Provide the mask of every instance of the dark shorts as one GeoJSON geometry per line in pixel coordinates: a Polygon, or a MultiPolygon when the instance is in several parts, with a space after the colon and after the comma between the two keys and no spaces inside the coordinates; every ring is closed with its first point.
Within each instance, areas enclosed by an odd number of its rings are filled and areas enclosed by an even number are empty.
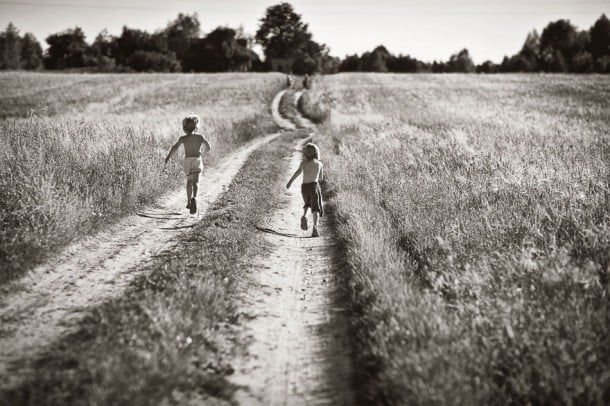
{"type": "Polygon", "coordinates": [[[321,217],[323,214],[323,208],[321,190],[319,185],[316,181],[312,183],[306,183],[302,184],[301,189],[302,194],[304,202],[304,208],[310,207],[312,212],[319,212],[321,217]]]}

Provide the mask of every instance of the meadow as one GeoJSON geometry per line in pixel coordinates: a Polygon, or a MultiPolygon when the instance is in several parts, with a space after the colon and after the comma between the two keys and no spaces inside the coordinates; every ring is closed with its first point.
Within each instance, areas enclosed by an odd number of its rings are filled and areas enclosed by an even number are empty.
{"type": "Polygon", "coordinates": [[[356,364],[356,387],[364,404],[607,404],[610,400],[610,310],[609,306],[610,228],[610,79],[602,76],[535,75],[353,75],[325,76],[318,86],[319,93],[332,101],[332,120],[318,136],[327,173],[326,190],[343,246],[349,280],[356,364]]]}
{"type": "Polygon", "coordinates": [[[276,128],[268,114],[268,102],[281,87],[282,75],[166,75],[160,74],[138,75],[51,74],[7,72],[0,75],[1,98],[0,147],[0,268],[0,283],[12,279],[46,258],[53,250],[105,226],[117,218],[153,201],[163,192],[182,185],[183,180],[177,164],[165,166],[163,160],[173,142],[182,134],[181,118],[194,112],[202,117],[202,130],[214,146],[206,162],[212,163],[237,146],[253,137],[270,132],[276,128]]]}
{"type": "MultiPolygon", "coordinates": [[[[610,310],[609,306],[610,226],[610,78],[596,75],[432,75],[344,74],[316,78],[314,88],[299,106],[310,119],[322,122],[313,140],[321,146],[326,178],[323,185],[330,220],[341,243],[341,275],[345,278],[356,375],[353,386],[361,404],[608,404],[610,400],[610,310]],[[315,100],[321,100],[332,110],[316,109],[315,100]]],[[[0,75],[2,118],[0,125],[0,255],[1,281],[14,278],[60,246],[150,202],[161,192],[183,184],[178,166],[163,167],[163,157],[180,132],[182,115],[197,112],[215,148],[208,162],[213,162],[246,140],[275,130],[267,111],[271,98],[282,86],[284,77],[272,74],[171,75],[63,75],[8,73],[0,75]]],[[[138,280],[124,297],[92,311],[81,332],[56,345],[52,355],[41,361],[29,386],[10,395],[16,399],[39,399],[30,404],[150,404],[191,389],[230,404],[234,388],[223,379],[229,373],[223,348],[234,351],[232,298],[252,252],[264,250],[254,227],[272,211],[285,180],[280,178],[292,140],[256,153],[212,211],[184,241],[185,249],[176,256],[162,255],[146,279],[138,280]]]]}

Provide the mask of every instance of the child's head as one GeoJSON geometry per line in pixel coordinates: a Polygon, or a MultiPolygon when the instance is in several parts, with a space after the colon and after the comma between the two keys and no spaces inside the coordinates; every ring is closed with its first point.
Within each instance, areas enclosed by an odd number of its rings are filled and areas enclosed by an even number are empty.
{"type": "Polygon", "coordinates": [[[196,115],[189,115],[182,120],[183,129],[188,135],[198,129],[198,125],[200,121],[199,117],[196,115]]]}
{"type": "Polygon", "coordinates": [[[320,159],[320,152],[318,146],[313,143],[307,143],[303,151],[305,156],[308,160],[319,159],[320,159]]]}

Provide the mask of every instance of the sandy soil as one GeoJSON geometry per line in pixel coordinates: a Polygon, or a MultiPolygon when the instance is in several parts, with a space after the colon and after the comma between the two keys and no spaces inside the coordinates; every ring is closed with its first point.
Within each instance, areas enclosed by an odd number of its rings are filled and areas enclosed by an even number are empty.
{"type": "Polygon", "coordinates": [[[279,109],[280,102],[282,98],[286,93],[288,89],[278,92],[272,101],[270,108],[271,115],[275,123],[282,128],[288,130],[294,130],[297,128],[295,124],[289,120],[285,118],[280,114],[279,109]]]}
{"type": "MultiPolygon", "coordinates": [[[[331,230],[325,226],[323,217],[319,229],[321,237],[311,238],[311,215],[308,232],[301,231],[299,221],[302,214],[302,203],[299,183],[295,182],[291,189],[285,192],[283,203],[266,225],[262,224],[260,228],[273,248],[271,253],[254,259],[251,268],[250,283],[243,295],[240,307],[245,319],[244,341],[249,343],[246,355],[242,358],[232,361],[236,371],[231,380],[242,387],[235,398],[244,405],[298,405],[319,404],[346,405],[353,404],[351,388],[351,367],[346,322],[340,300],[337,298],[338,282],[333,272],[334,239],[331,230]]],[[[298,166],[302,155],[296,151],[291,158],[290,171],[285,174],[286,181],[298,166]]]]}
{"type": "Polygon", "coordinates": [[[22,279],[3,287],[0,302],[0,387],[8,388],[17,384],[28,370],[28,362],[34,359],[49,345],[75,329],[88,307],[99,304],[120,294],[131,281],[141,273],[142,264],[154,258],[155,254],[171,247],[177,240],[177,236],[192,227],[206,211],[208,207],[225,189],[253,151],[260,146],[279,136],[279,132],[255,140],[226,157],[218,166],[205,170],[200,187],[197,215],[190,215],[185,207],[186,197],[183,187],[165,196],[155,205],[122,220],[106,231],[72,244],[51,261],[35,269],[22,279]]]}

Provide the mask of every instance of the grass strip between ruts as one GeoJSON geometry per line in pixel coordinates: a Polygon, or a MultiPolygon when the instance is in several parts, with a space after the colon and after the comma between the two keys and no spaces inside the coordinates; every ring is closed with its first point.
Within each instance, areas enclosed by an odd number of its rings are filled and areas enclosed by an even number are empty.
{"type": "MultiPolygon", "coordinates": [[[[288,162],[296,136],[288,134],[254,152],[224,193],[192,231],[183,236],[174,251],[160,253],[143,276],[135,281],[124,296],[89,311],[79,330],[53,345],[44,356],[32,362],[31,376],[20,387],[0,393],[0,404],[5,405],[123,405],[186,404],[192,401],[205,400],[206,404],[230,404],[235,387],[225,379],[233,370],[228,361],[232,352],[239,351],[236,327],[237,316],[233,301],[237,286],[250,258],[266,250],[266,245],[255,226],[270,214],[277,205],[288,162]]],[[[201,187],[206,187],[204,175],[201,187]]]]}

